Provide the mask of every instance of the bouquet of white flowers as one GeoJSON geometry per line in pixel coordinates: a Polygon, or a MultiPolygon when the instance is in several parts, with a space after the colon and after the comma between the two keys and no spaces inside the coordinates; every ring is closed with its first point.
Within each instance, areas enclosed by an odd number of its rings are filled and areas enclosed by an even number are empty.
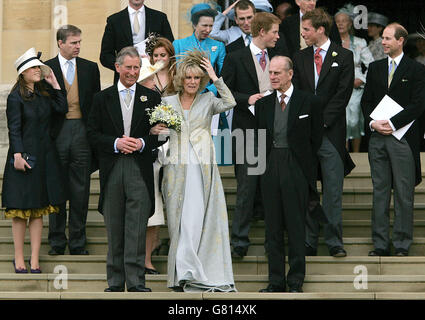
{"type": "Polygon", "coordinates": [[[159,123],[164,123],[167,127],[176,131],[181,131],[181,126],[183,119],[181,114],[175,110],[171,105],[160,104],[152,109],[147,109],[147,112],[150,118],[149,121],[151,125],[159,123]]]}

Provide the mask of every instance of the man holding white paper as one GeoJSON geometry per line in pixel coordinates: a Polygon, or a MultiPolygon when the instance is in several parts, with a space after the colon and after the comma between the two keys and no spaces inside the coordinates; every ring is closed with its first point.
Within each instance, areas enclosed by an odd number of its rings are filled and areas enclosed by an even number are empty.
{"type": "Polygon", "coordinates": [[[407,256],[413,237],[413,219],[414,187],[421,182],[420,153],[420,147],[421,131],[418,119],[424,113],[425,81],[423,76],[425,72],[425,67],[403,54],[403,47],[407,40],[408,33],[404,27],[396,23],[388,25],[384,30],[382,43],[384,51],[389,57],[370,64],[364,92],[362,99],[362,108],[364,116],[372,133],[369,142],[369,159],[373,184],[372,237],[375,250],[369,251],[369,256],[389,256],[391,251],[389,233],[390,220],[389,211],[392,187],[394,190],[394,220],[392,236],[395,256],[407,256]]]}

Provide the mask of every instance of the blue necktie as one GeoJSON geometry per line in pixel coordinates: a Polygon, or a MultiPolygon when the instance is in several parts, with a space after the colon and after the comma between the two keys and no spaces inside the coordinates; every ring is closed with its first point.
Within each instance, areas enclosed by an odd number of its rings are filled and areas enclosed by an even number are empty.
{"type": "Polygon", "coordinates": [[[67,62],[68,66],[66,77],[67,81],[71,86],[74,80],[75,75],[75,71],[74,66],[72,62],[68,60],[67,62]]]}

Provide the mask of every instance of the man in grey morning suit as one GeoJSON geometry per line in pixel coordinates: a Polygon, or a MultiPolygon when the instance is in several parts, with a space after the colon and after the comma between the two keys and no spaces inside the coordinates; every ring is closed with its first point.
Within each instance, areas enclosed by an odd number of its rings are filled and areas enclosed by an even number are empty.
{"type": "Polygon", "coordinates": [[[99,210],[104,216],[108,239],[107,274],[108,286],[105,292],[123,292],[126,284],[128,292],[150,292],[150,289],[145,287],[145,253],[147,220],[153,214],[155,205],[154,197],[153,168],[152,150],[158,147],[158,136],[150,133],[149,117],[146,110],[160,104],[161,99],[159,94],[136,83],[140,72],[140,57],[135,47],[125,47],[117,54],[116,70],[119,75],[118,83],[102,91],[95,96],[89,119],[88,130],[89,140],[96,147],[99,160],[100,189],[99,210]]]}
{"type": "Polygon", "coordinates": [[[365,89],[362,99],[362,108],[365,119],[372,133],[369,142],[369,159],[373,184],[372,238],[375,249],[369,252],[369,256],[390,256],[389,219],[389,210],[392,187],[394,190],[394,220],[392,240],[396,256],[407,256],[413,237],[413,215],[414,187],[421,181],[420,152],[420,142],[423,137],[423,132],[420,128],[419,119],[425,110],[425,67],[403,54],[403,47],[407,40],[408,32],[400,25],[395,23],[389,25],[384,29],[382,44],[387,58],[373,62],[369,67],[365,89]],[[386,94],[404,109],[388,120],[384,119],[373,119],[369,116],[386,94]],[[400,140],[394,137],[392,133],[413,121],[412,125],[400,140]]]}

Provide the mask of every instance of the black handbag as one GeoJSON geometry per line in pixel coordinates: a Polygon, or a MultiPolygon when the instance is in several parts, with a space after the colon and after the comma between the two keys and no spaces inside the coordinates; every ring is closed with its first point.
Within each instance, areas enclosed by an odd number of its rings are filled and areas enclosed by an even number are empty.
{"type": "MultiPolygon", "coordinates": [[[[32,156],[27,153],[22,153],[22,157],[28,164],[31,168],[32,170],[35,167],[36,163],[36,157],[34,156],[32,156]]],[[[10,162],[14,167],[14,159],[13,156],[10,160],[10,162]]]]}

